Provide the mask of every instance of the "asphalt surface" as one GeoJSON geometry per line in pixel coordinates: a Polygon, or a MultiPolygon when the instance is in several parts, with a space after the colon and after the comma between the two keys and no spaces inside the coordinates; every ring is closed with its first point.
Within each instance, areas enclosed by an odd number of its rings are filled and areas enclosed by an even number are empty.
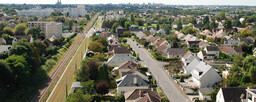
{"type": "Polygon", "coordinates": [[[139,56],[142,61],[141,62],[142,65],[146,65],[149,69],[163,91],[168,99],[172,102],[191,102],[189,98],[186,95],[173,80],[164,70],[161,63],[155,60],[148,51],[142,48],[143,47],[138,48],[137,43],[134,39],[134,41],[131,39],[127,39],[127,42],[132,48],[136,53],[139,53],[139,56]]]}

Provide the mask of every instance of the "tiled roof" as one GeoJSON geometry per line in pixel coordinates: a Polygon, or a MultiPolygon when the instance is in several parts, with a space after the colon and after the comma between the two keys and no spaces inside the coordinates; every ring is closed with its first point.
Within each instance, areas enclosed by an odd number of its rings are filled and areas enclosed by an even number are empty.
{"type": "Polygon", "coordinates": [[[207,51],[219,51],[219,50],[217,46],[206,46],[207,51]]]}
{"type": "Polygon", "coordinates": [[[117,54],[129,54],[130,53],[130,49],[126,47],[115,47],[117,48],[113,48],[114,53],[117,54]]]}
{"type": "Polygon", "coordinates": [[[163,38],[159,40],[156,44],[156,46],[160,46],[164,41],[167,41],[163,38]]]}
{"type": "Polygon", "coordinates": [[[187,52],[185,48],[169,48],[167,51],[168,54],[171,55],[185,55],[187,52]]]}
{"type": "Polygon", "coordinates": [[[163,51],[169,47],[165,44],[163,44],[157,48],[157,51],[163,51]]]}
{"type": "Polygon", "coordinates": [[[222,90],[222,92],[225,102],[241,102],[241,98],[240,98],[243,93],[246,97],[246,88],[221,88],[222,90]]]}
{"type": "Polygon", "coordinates": [[[158,94],[154,92],[149,89],[135,89],[135,90],[128,92],[127,92],[124,94],[125,98],[125,100],[136,100],[136,102],[144,102],[146,98],[147,99],[149,100],[147,101],[157,102],[161,102],[161,98],[158,94]]]}

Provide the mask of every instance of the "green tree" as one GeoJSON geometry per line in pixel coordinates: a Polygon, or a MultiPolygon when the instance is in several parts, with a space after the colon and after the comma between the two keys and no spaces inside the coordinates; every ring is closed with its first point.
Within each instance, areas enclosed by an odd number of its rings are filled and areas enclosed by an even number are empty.
{"type": "Polygon", "coordinates": [[[111,30],[113,31],[110,31],[116,33],[116,29],[119,25],[116,21],[113,25],[111,30]]]}
{"type": "Polygon", "coordinates": [[[90,15],[86,14],[85,17],[89,22],[90,19],[90,15]]]}
{"type": "Polygon", "coordinates": [[[8,45],[12,45],[12,40],[13,42],[14,37],[7,34],[2,34],[2,39],[3,37],[6,41],[7,46],[8,45]]]}
{"type": "Polygon", "coordinates": [[[82,88],[81,89],[84,95],[85,94],[91,94],[93,92],[95,85],[95,84],[94,80],[89,80],[85,82],[84,82],[81,84],[82,88]]]}
{"type": "Polygon", "coordinates": [[[98,68],[99,66],[97,62],[93,61],[88,61],[86,64],[89,70],[89,79],[93,80],[97,80],[96,79],[98,75],[98,71],[99,73],[98,68]]]}
{"type": "Polygon", "coordinates": [[[243,37],[252,36],[253,34],[250,30],[246,29],[241,29],[243,30],[239,33],[239,37],[243,37]]]}
{"type": "Polygon", "coordinates": [[[125,28],[128,29],[129,28],[131,24],[130,21],[125,21],[125,28]]]}
{"type": "Polygon", "coordinates": [[[13,80],[13,78],[11,70],[9,66],[2,60],[0,60],[0,74],[1,72],[0,77],[0,89],[1,87],[0,93],[2,93],[2,91],[7,89],[11,84],[13,80]]]}
{"type": "Polygon", "coordinates": [[[83,95],[82,91],[80,89],[78,90],[74,93],[69,96],[68,95],[67,102],[91,102],[92,100],[91,96],[89,94],[83,95]]]}
{"type": "Polygon", "coordinates": [[[21,34],[21,35],[25,34],[25,32],[27,29],[27,27],[25,23],[21,23],[15,26],[15,33],[17,34],[21,34]]]}
{"type": "Polygon", "coordinates": [[[210,23],[209,18],[207,15],[206,17],[204,17],[203,22],[204,26],[206,24],[209,24],[210,23]]]}
{"type": "Polygon", "coordinates": [[[193,24],[197,24],[197,22],[195,18],[193,17],[189,19],[191,20],[189,22],[193,24]]]}
{"type": "Polygon", "coordinates": [[[161,29],[160,28],[159,23],[157,23],[156,31],[157,30],[161,29]]]}
{"type": "Polygon", "coordinates": [[[227,79],[224,79],[224,81],[227,86],[234,87],[238,86],[240,84],[241,74],[241,69],[237,66],[233,65],[230,69],[229,72],[229,76],[228,74],[227,79]]]}
{"type": "Polygon", "coordinates": [[[88,48],[90,50],[96,52],[103,52],[104,46],[103,47],[102,43],[98,42],[91,42],[88,48]]]}
{"type": "Polygon", "coordinates": [[[30,28],[27,33],[27,35],[30,35],[31,34],[34,39],[38,39],[40,35],[41,30],[39,29],[41,28],[35,27],[31,28],[30,28]]]}
{"type": "Polygon", "coordinates": [[[240,18],[236,18],[234,22],[234,26],[237,27],[241,27],[242,25],[239,19],[240,18]]]}
{"type": "Polygon", "coordinates": [[[251,82],[252,80],[252,83],[256,84],[256,66],[254,65],[255,66],[251,66],[249,71],[251,82]]]}
{"type": "Polygon", "coordinates": [[[80,68],[77,70],[75,76],[76,74],[76,80],[84,82],[89,80],[89,70],[87,65],[86,64],[87,61],[85,60],[83,60],[80,65],[80,68]]]}
{"type": "Polygon", "coordinates": [[[177,29],[178,31],[182,29],[182,23],[180,18],[178,21],[177,29]]]}
{"type": "Polygon", "coordinates": [[[243,68],[245,71],[249,71],[249,68],[251,68],[251,66],[256,66],[256,57],[255,57],[251,55],[250,56],[246,56],[244,60],[242,61],[243,63],[243,68]]]}
{"type": "Polygon", "coordinates": [[[14,32],[12,28],[10,27],[5,27],[3,31],[3,33],[5,33],[12,36],[14,35],[14,32]]]}
{"type": "Polygon", "coordinates": [[[226,18],[225,12],[220,12],[217,16],[217,20],[225,20],[226,18]]]}
{"type": "Polygon", "coordinates": [[[223,24],[225,29],[232,29],[232,21],[228,19],[228,20],[225,21],[224,24],[223,24]]]}
{"type": "Polygon", "coordinates": [[[123,27],[125,27],[125,22],[128,20],[125,18],[120,18],[119,21],[119,25],[123,27]]]}
{"type": "Polygon", "coordinates": [[[210,28],[212,29],[216,29],[218,27],[218,23],[215,22],[215,19],[212,19],[212,22],[210,24],[210,28]]]}
{"type": "Polygon", "coordinates": [[[0,31],[3,31],[6,25],[5,23],[0,23],[0,31]]]}
{"type": "Polygon", "coordinates": [[[135,19],[133,14],[131,14],[131,22],[134,23],[135,19]]]}
{"type": "Polygon", "coordinates": [[[109,81],[108,73],[107,66],[105,63],[104,65],[99,67],[99,72],[97,78],[97,80],[102,80],[109,81]]]}

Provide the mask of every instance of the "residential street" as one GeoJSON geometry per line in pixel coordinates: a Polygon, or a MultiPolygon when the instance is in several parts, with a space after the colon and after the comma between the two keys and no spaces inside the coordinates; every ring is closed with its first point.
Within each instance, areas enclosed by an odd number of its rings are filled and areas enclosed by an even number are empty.
{"type": "Polygon", "coordinates": [[[133,39],[127,39],[127,42],[137,54],[138,52],[141,60],[142,60],[141,63],[142,65],[146,65],[152,73],[152,74],[156,79],[160,86],[164,92],[167,98],[172,102],[190,102],[189,98],[185,95],[185,94],[171,78],[163,69],[162,66],[162,64],[151,57],[150,53],[149,53],[144,49],[141,47],[139,48],[136,46],[137,42],[132,40],[133,39]]]}

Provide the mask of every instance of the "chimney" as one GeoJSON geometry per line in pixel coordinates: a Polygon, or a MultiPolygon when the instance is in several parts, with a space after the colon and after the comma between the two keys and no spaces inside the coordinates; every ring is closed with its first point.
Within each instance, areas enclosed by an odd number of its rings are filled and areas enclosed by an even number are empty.
{"type": "Polygon", "coordinates": [[[137,84],[137,77],[135,75],[134,80],[134,84],[137,84]]]}
{"type": "Polygon", "coordinates": [[[143,92],[141,88],[140,91],[139,96],[142,97],[143,97],[143,92]]]}

